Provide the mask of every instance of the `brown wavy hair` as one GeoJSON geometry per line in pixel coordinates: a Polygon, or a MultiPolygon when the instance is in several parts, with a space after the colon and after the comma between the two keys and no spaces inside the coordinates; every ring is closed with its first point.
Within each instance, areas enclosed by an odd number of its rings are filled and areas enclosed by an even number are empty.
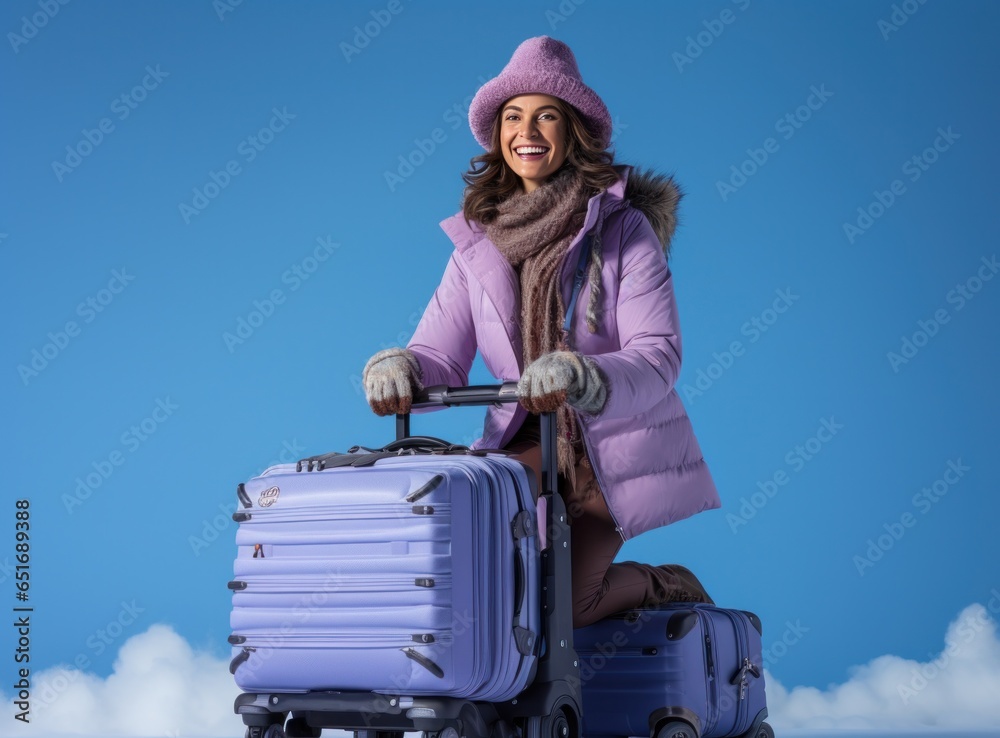
{"type": "MultiPolygon", "coordinates": [[[[491,144],[488,152],[471,158],[470,169],[461,176],[466,184],[462,205],[464,217],[467,222],[475,221],[481,224],[489,224],[497,215],[498,205],[521,188],[521,178],[509,169],[504,159],[500,143],[501,118],[503,105],[497,112],[491,132],[491,144]]],[[[581,171],[591,196],[605,189],[618,180],[619,176],[613,167],[614,157],[612,151],[603,147],[586,125],[582,116],[574,106],[557,98],[559,108],[567,122],[567,158],[557,173],[569,167],[574,167],[581,171]]]]}

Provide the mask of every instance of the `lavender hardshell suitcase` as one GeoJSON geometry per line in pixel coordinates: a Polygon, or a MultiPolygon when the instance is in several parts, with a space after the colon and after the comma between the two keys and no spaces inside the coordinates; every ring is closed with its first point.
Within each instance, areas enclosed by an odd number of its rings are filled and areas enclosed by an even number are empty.
{"type": "Polygon", "coordinates": [[[763,721],[767,715],[763,675],[760,620],[751,613],[704,604],[672,603],[657,609],[632,610],[574,631],[574,641],[580,660],[580,675],[584,705],[583,726],[586,737],[651,735],[655,738],[719,738],[726,736],[773,738],[771,727],[763,721]]]}
{"type": "Polygon", "coordinates": [[[500,454],[431,454],[382,457],[369,466],[338,466],[317,471],[312,464],[274,466],[239,488],[241,507],[234,517],[239,521],[231,619],[233,654],[231,669],[241,690],[273,693],[345,690],[503,701],[517,695],[531,682],[535,670],[540,623],[538,549],[531,474],[523,464],[500,454]]]}

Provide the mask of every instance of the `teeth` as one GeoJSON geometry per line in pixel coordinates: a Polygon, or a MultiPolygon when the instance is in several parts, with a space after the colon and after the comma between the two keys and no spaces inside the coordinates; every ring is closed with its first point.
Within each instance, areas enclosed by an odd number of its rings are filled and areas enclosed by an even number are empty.
{"type": "Polygon", "coordinates": [[[514,150],[519,154],[544,154],[548,149],[544,147],[520,147],[514,150]]]}

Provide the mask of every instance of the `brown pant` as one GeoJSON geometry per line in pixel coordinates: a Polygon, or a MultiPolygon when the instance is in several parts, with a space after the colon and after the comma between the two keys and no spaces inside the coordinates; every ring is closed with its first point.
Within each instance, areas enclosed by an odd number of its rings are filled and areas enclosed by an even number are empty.
{"type": "MultiPolygon", "coordinates": [[[[559,492],[566,503],[568,519],[571,527],[571,557],[574,628],[582,627],[624,610],[671,601],[712,602],[697,578],[685,567],[674,565],[654,566],[633,561],[612,563],[624,542],[616,528],[603,494],[597,492],[581,499],[560,476],[559,492]]],[[[533,469],[541,490],[541,451],[538,442],[516,441],[507,449],[512,455],[533,469]]],[[[581,463],[576,466],[576,490],[584,490],[593,476],[588,464],[581,463]]]]}

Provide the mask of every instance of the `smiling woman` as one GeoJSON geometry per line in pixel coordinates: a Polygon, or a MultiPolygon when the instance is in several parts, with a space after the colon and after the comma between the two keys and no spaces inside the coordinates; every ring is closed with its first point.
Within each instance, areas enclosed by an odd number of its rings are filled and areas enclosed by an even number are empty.
{"type": "Polygon", "coordinates": [[[581,627],[628,608],[671,601],[712,602],[696,577],[683,566],[612,562],[626,539],[718,506],[719,498],[675,384],[680,370],[680,332],[667,254],[681,192],[670,178],[616,166],[610,147],[611,117],[601,98],[583,82],[573,52],[563,42],[544,36],[523,41],[501,74],[481,86],[469,109],[470,128],[485,152],[471,159],[461,211],[440,224],[456,246],[443,278],[407,347],[381,350],[366,364],[362,379],[370,406],[380,415],[409,412],[414,389],[432,385],[464,385],[478,349],[489,371],[500,381],[517,381],[518,403],[489,408],[479,448],[505,448],[540,475],[539,412],[556,412],[559,485],[574,533],[570,537],[574,627],[581,627]]]}

